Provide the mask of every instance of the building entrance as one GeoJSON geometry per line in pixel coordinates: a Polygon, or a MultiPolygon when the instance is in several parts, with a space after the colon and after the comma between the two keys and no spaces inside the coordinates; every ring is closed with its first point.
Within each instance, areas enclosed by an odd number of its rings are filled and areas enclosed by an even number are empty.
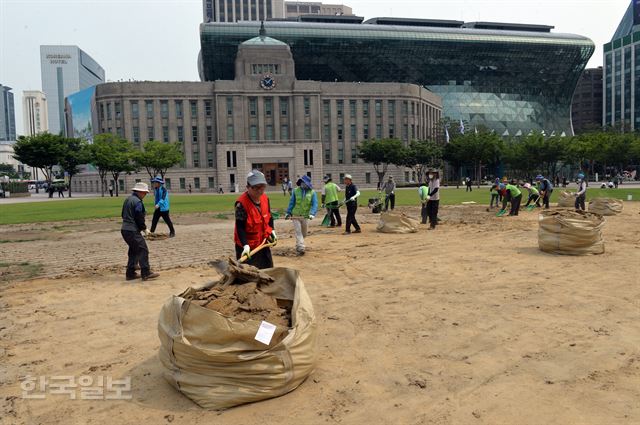
{"type": "Polygon", "coordinates": [[[252,163],[252,169],[257,169],[264,174],[268,184],[271,186],[275,186],[281,184],[284,180],[285,177],[289,177],[289,163],[252,163]]]}

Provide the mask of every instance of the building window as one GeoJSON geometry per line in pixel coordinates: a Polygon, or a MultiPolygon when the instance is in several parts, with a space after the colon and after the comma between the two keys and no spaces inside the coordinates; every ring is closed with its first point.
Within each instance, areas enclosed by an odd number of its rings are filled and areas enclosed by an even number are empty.
{"type": "Polygon", "coordinates": [[[226,98],[226,106],[227,116],[232,116],[233,114],[233,97],[229,96],[227,97],[226,98]]]}
{"type": "Polygon", "coordinates": [[[102,102],[100,105],[100,115],[102,120],[106,119],[105,118],[105,110],[104,105],[102,102]]]}
{"type": "Polygon", "coordinates": [[[369,172],[365,173],[365,182],[366,184],[370,184],[371,182],[371,174],[372,173],[369,172]]]}
{"type": "Polygon", "coordinates": [[[303,103],[304,107],[304,114],[305,116],[309,116],[310,114],[310,98],[308,97],[304,97],[303,103]]]}
{"type": "Polygon", "coordinates": [[[368,124],[364,124],[363,127],[363,137],[365,140],[369,139],[369,126],[368,124]]]}
{"type": "Polygon", "coordinates": [[[236,168],[237,164],[236,151],[227,151],[226,154],[227,164],[227,168],[236,168]]]}
{"type": "Polygon", "coordinates": [[[377,124],[376,127],[376,139],[378,139],[378,140],[382,138],[382,126],[381,124],[377,124]]]}
{"type": "Polygon", "coordinates": [[[184,142],[184,133],[183,126],[178,126],[177,129],[177,138],[179,142],[184,142]]]}
{"type": "Polygon", "coordinates": [[[176,117],[178,118],[182,118],[183,116],[183,102],[180,100],[176,101],[175,100],[176,113],[176,117]]]}
{"type": "Polygon", "coordinates": [[[351,162],[352,164],[356,164],[357,162],[357,149],[356,147],[352,147],[351,152],[351,162]]]}
{"type": "Polygon", "coordinates": [[[206,126],[207,143],[212,143],[213,141],[213,135],[212,126],[206,126]]]}
{"type": "Polygon", "coordinates": [[[313,150],[309,149],[305,149],[304,152],[304,165],[307,166],[313,166],[313,150]]]}
{"type": "Polygon", "coordinates": [[[406,124],[404,125],[403,126],[403,134],[402,136],[403,140],[407,141],[408,139],[408,125],[406,124]]]}
{"type": "Polygon", "coordinates": [[[131,107],[132,119],[138,119],[139,117],[139,108],[138,103],[137,101],[133,101],[130,103],[131,107]]]}
{"type": "Polygon", "coordinates": [[[208,177],[208,188],[212,189],[215,188],[214,177],[208,177]]]}
{"type": "Polygon", "coordinates": [[[232,125],[227,125],[227,140],[229,141],[233,141],[234,137],[234,126],[232,125]]]}
{"type": "Polygon", "coordinates": [[[199,152],[197,149],[197,145],[194,149],[194,150],[192,153],[193,163],[193,167],[198,168],[199,168],[200,164],[199,156],[199,152]]]}
{"type": "Polygon", "coordinates": [[[356,125],[352,124],[350,128],[350,140],[352,141],[356,141],[357,138],[356,125]]]}
{"type": "Polygon", "coordinates": [[[121,104],[118,102],[116,102],[115,105],[115,118],[117,119],[121,119],[121,104]]]}
{"type": "Polygon", "coordinates": [[[413,102],[411,102],[411,115],[415,115],[415,103],[413,102]]]}
{"type": "Polygon", "coordinates": [[[251,97],[250,99],[249,97],[249,114],[251,117],[255,117],[257,114],[257,100],[255,97],[251,97]]]}
{"type": "Polygon", "coordinates": [[[402,114],[403,116],[407,116],[408,112],[408,103],[407,101],[403,101],[402,106],[402,114]]]}
{"type": "Polygon", "coordinates": [[[122,127],[117,127],[116,130],[116,134],[121,138],[125,137],[124,136],[124,132],[122,127]]]}
{"type": "Polygon", "coordinates": [[[191,117],[192,119],[196,119],[197,117],[197,101],[192,100],[190,103],[191,117]]]}
{"type": "Polygon", "coordinates": [[[326,123],[323,127],[323,136],[322,140],[326,142],[328,142],[330,139],[330,126],[327,124],[326,123]]]}
{"type": "Polygon", "coordinates": [[[179,181],[180,185],[180,189],[184,190],[186,187],[186,182],[184,177],[180,177],[179,181]]]}
{"type": "Polygon", "coordinates": [[[205,101],[205,116],[207,117],[211,117],[212,113],[212,106],[211,101],[205,101]]]}
{"type": "Polygon", "coordinates": [[[395,117],[395,101],[391,100],[389,100],[388,103],[388,113],[390,118],[395,117]]]}
{"type": "Polygon", "coordinates": [[[133,142],[136,147],[139,147],[140,143],[140,131],[139,127],[135,126],[137,127],[133,127],[133,142]]]}
{"type": "Polygon", "coordinates": [[[198,127],[196,126],[192,126],[192,131],[191,129],[192,135],[192,143],[194,143],[194,144],[198,142],[198,127]]]}
{"type": "Polygon", "coordinates": [[[169,130],[168,126],[164,126],[162,127],[163,141],[164,143],[168,143],[169,141],[169,130]]]}
{"type": "Polygon", "coordinates": [[[330,101],[328,100],[324,100],[323,103],[323,117],[327,119],[329,119],[330,115],[330,101]]]}
{"type": "Polygon", "coordinates": [[[148,139],[149,141],[154,140],[154,127],[151,126],[147,128],[147,133],[148,139]]]}
{"type": "Polygon", "coordinates": [[[344,105],[344,101],[342,100],[338,100],[337,103],[337,116],[338,118],[342,118],[343,117],[344,105]]]}
{"type": "Polygon", "coordinates": [[[369,115],[369,102],[368,100],[364,100],[363,103],[363,117],[368,117],[369,115]]]}
{"type": "Polygon", "coordinates": [[[281,126],[281,139],[284,140],[288,140],[289,138],[289,129],[287,124],[281,126]]]}
{"type": "Polygon", "coordinates": [[[200,179],[199,177],[195,177],[194,180],[194,188],[196,189],[200,189],[200,179]]]}
{"type": "Polygon", "coordinates": [[[376,100],[375,103],[375,111],[376,117],[381,117],[382,113],[382,101],[380,100],[376,100]]]}
{"type": "Polygon", "coordinates": [[[171,179],[169,178],[165,178],[165,185],[167,189],[171,189],[171,179]]]}
{"type": "Polygon", "coordinates": [[[395,126],[393,124],[389,124],[389,138],[395,138],[395,126]]]}
{"type": "Polygon", "coordinates": [[[110,120],[112,119],[111,104],[109,103],[107,103],[107,119],[110,120]]]}
{"type": "Polygon", "coordinates": [[[257,140],[257,126],[255,125],[251,125],[250,128],[250,140],[255,141],[257,140]]]}
{"type": "Polygon", "coordinates": [[[273,140],[273,126],[271,125],[266,125],[265,129],[266,133],[266,139],[269,140],[273,140]]]}
{"type": "Polygon", "coordinates": [[[161,111],[161,118],[168,118],[169,114],[168,105],[168,101],[166,100],[162,100],[160,101],[161,111]]]}
{"type": "Polygon", "coordinates": [[[340,148],[338,150],[338,162],[339,164],[343,164],[344,160],[344,149],[340,148]]]}
{"type": "Polygon", "coordinates": [[[146,110],[146,115],[148,119],[153,119],[154,112],[153,101],[148,101],[150,100],[146,101],[145,100],[146,110]]]}
{"type": "Polygon", "coordinates": [[[265,116],[267,117],[271,117],[272,115],[272,98],[268,97],[264,99],[265,116]]]}
{"type": "Polygon", "coordinates": [[[351,100],[349,103],[350,109],[350,116],[351,118],[355,118],[356,116],[356,102],[355,100],[351,100]]]}
{"type": "Polygon", "coordinates": [[[207,152],[207,166],[210,168],[214,168],[214,163],[213,152],[207,152]]]}
{"type": "Polygon", "coordinates": [[[287,116],[288,114],[288,99],[283,97],[281,97],[280,100],[280,112],[281,116],[287,116]]]}
{"type": "Polygon", "coordinates": [[[311,139],[311,128],[309,124],[305,124],[304,131],[304,135],[305,139],[311,139]]]}
{"type": "Polygon", "coordinates": [[[325,148],[325,164],[330,164],[331,162],[331,152],[330,148],[325,148]]]}
{"type": "Polygon", "coordinates": [[[343,125],[341,124],[340,123],[337,127],[337,139],[340,141],[344,140],[343,139],[343,125]]]}

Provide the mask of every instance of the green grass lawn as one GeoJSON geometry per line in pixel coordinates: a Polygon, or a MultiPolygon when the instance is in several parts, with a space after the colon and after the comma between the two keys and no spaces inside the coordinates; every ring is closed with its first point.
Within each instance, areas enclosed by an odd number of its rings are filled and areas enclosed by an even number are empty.
{"type": "MultiPolygon", "coordinates": [[[[119,217],[124,196],[118,198],[80,199],[64,201],[38,202],[0,205],[0,224],[7,224],[30,223],[119,217]]],[[[234,201],[237,197],[234,193],[224,195],[175,195],[171,197],[171,210],[172,214],[202,212],[210,212],[215,216],[232,212],[234,201]]],[[[481,187],[480,189],[474,188],[472,192],[467,192],[462,188],[443,188],[441,198],[441,205],[454,205],[469,201],[474,201],[480,204],[488,204],[490,197],[488,187],[481,187]]],[[[630,193],[634,200],[640,200],[640,189],[630,189],[622,188],[615,190],[589,189],[587,193],[587,202],[593,197],[612,197],[625,200],[630,193]]],[[[419,205],[417,189],[403,189],[396,192],[396,205],[401,206],[419,205]]],[[[272,209],[282,211],[286,208],[289,198],[280,192],[269,193],[272,209]]],[[[366,206],[369,198],[377,197],[377,191],[364,190],[359,200],[359,204],[366,206]]],[[[153,206],[153,195],[145,198],[148,215],[152,214],[153,206]]],[[[556,189],[552,198],[553,203],[560,190],[556,189]]]]}

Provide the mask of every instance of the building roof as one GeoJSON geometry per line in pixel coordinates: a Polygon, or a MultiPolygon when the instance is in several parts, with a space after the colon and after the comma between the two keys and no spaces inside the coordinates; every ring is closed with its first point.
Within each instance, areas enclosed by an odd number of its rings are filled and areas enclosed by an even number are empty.
{"type": "Polygon", "coordinates": [[[245,41],[240,44],[246,46],[287,46],[287,44],[283,42],[273,38],[266,36],[258,36],[245,41]]]}

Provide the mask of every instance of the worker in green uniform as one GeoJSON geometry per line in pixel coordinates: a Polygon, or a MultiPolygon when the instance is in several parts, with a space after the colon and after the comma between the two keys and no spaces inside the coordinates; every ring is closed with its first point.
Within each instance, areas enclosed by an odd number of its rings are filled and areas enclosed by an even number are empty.
{"type": "Polygon", "coordinates": [[[522,192],[516,185],[509,183],[505,184],[500,184],[500,189],[505,189],[505,196],[503,200],[503,205],[502,210],[505,210],[508,203],[512,204],[509,214],[511,216],[517,216],[518,214],[522,197],[522,192]]]}
{"type": "Polygon", "coordinates": [[[313,189],[311,179],[307,175],[303,175],[297,182],[297,187],[293,191],[287,210],[285,218],[293,220],[296,240],[296,251],[298,255],[304,255],[305,251],[304,239],[307,233],[308,220],[312,220],[316,215],[318,206],[317,195],[313,189]]]}
{"type": "Polygon", "coordinates": [[[429,190],[427,182],[422,182],[418,190],[419,197],[421,204],[421,223],[426,225],[428,217],[427,205],[429,198],[429,190]]]}
{"type": "Polygon", "coordinates": [[[534,202],[537,207],[540,207],[540,194],[538,189],[534,186],[533,186],[529,183],[525,183],[523,188],[527,189],[527,190],[529,194],[527,204],[526,202],[525,207],[529,206],[531,202],[534,202]]]}
{"type": "Polygon", "coordinates": [[[341,227],[342,222],[339,210],[339,203],[338,192],[343,191],[337,184],[333,183],[331,178],[329,175],[325,175],[323,180],[325,184],[322,190],[321,199],[322,207],[326,209],[330,219],[330,227],[341,227]]]}

